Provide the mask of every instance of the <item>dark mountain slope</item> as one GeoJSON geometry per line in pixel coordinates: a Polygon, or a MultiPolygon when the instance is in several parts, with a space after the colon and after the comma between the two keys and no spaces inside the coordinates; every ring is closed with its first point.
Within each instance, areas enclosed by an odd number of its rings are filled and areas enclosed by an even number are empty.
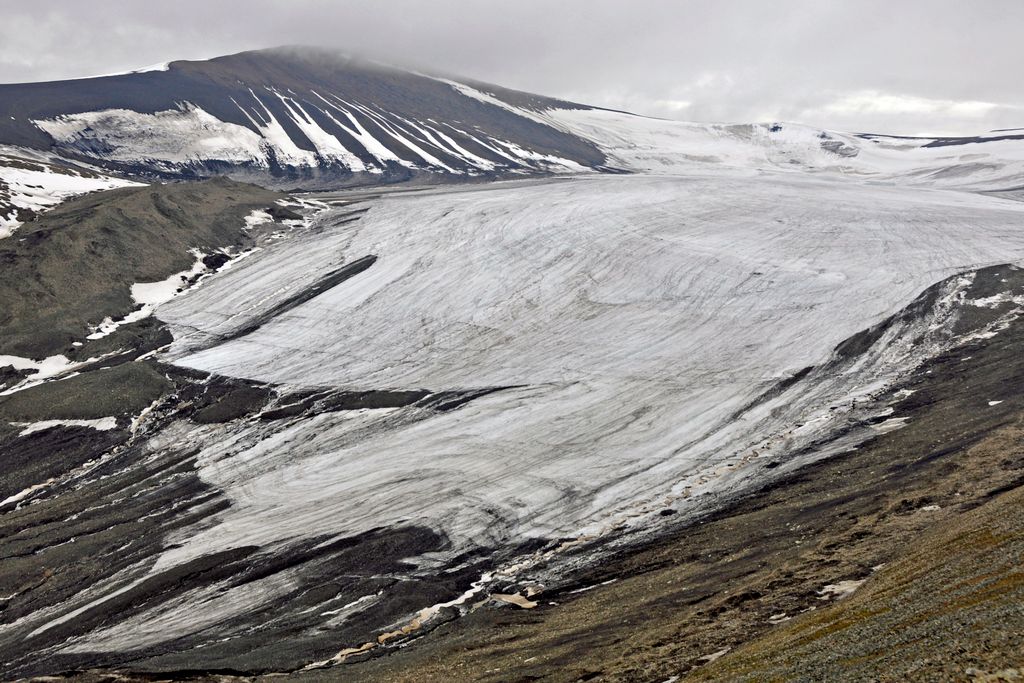
{"type": "MultiPolygon", "coordinates": [[[[100,162],[111,168],[141,175],[198,176],[227,172],[252,176],[267,176],[291,183],[335,182],[361,176],[378,180],[401,180],[423,173],[461,176],[540,172],[599,166],[605,157],[592,143],[482,98],[464,94],[462,84],[351,58],[325,50],[279,48],[235,54],[206,61],[176,61],[163,70],[67,81],[0,86],[0,143],[54,150],[66,156],[100,162]]],[[[526,109],[575,108],[579,105],[487,86],[526,109]]]]}

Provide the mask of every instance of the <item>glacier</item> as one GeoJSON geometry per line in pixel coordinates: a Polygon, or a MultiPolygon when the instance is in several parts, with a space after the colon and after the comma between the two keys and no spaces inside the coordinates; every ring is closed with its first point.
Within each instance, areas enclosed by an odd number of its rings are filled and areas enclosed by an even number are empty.
{"type": "MultiPolygon", "coordinates": [[[[816,449],[864,417],[884,418],[888,408],[870,403],[919,361],[943,348],[970,277],[951,277],[962,270],[1024,258],[1023,203],[971,193],[888,186],[831,177],[722,167],[712,174],[593,176],[367,196],[343,193],[319,198],[344,204],[321,212],[309,228],[269,246],[156,309],[176,337],[161,359],[219,375],[254,379],[290,389],[490,390],[457,410],[436,412],[417,405],[323,413],[310,418],[246,419],[211,426],[177,422],[148,441],[146,457],[155,461],[186,443],[197,449],[195,474],[231,504],[172,534],[153,564],[131,568],[49,614],[39,613],[22,626],[38,636],[152,578],[231,549],[257,548],[271,554],[410,524],[434,529],[451,543],[407,558],[409,577],[440,571],[468,553],[487,551],[499,562],[481,582],[552,581],[559,550],[517,551],[525,539],[561,539],[566,547],[620,534],[651,534],[666,506],[688,516],[888,427],[885,423],[816,449]],[[946,278],[927,316],[891,327],[860,355],[845,358],[836,345],[902,309],[924,289],[946,278]],[[251,323],[331,270],[369,256],[376,259],[360,273],[257,326],[251,323]]],[[[286,572],[250,584],[213,586],[181,595],[122,622],[75,636],[53,650],[64,654],[132,651],[185,637],[231,638],[231,623],[288,595],[299,575],[286,572]]],[[[381,596],[345,607],[348,615],[379,607],[381,596]]],[[[337,642],[338,653],[380,646],[375,643],[337,642]]],[[[424,621],[414,613],[394,633],[405,634],[424,621]]]]}
{"type": "MultiPolygon", "coordinates": [[[[421,517],[470,542],[491,543],[517,536],[577,535],[609,521],[621,506],[653,501],[738,477],[738,470],[722,473],[771,431],[813,417],[788,415],[776,424],[745,425],[732,416],[773,383],[827,360],[838,342],[889,315],[930,284],[962,269],[1022,258],[1021,203],[937,190],[922,192],[778,175],[594,178],[393,196],[372,204],[360,221],[330,229],[330,213],[322,217],[324,229],[252,257],[227,274],[159,309],[176,336],[166,358],[182,366],[295,387],[474,389],[508,386],[451,414],[380,432],[353,445],[335,441],[325,424],[293,425],[286,451],[261,441],[231,456],[257,460],[270,469],[264,484],[247,478],[237,488],[209,469],[218,486],[237,494],[238,506],[191,551],[198,554],[227,543],[270,542],[312,530],[351,534],[383,521],[421,517]],[[239,338],[217,342],[318,271],[370,254],[378,258],[370,269],[239,338]],[[292,487],[311,497],[301,501],[289,495],[292,487]]],[[[808,410],[825,410],[868,378],[854,374],[808,410]]]]}

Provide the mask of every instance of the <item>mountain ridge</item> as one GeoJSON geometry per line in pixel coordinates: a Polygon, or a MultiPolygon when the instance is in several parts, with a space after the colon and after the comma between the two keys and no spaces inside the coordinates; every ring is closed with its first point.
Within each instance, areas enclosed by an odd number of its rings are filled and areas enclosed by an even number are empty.
{"type": "Polygon", "coordinates": [[[454,182],[568,173],[633,172],[674,173],[739,168],[835,172],[894,182],[990,190],[1024,186],[1024,146],[1014,131],[996,131],[978,136],[921,138],[870,133],[846,133],[793,123],[721,124],[672,121],[566,101],[460,77],[409,70],[323,48],[284,46],[201,60],[178,60],[121,74],[39,83],[0,85],[0,144],[34,149],[138,179],[175,180],[224,175],[274,188],[313,190],[409,181],[454,182]]]}
{"type": "MultiPolygon", "coordinates": [[[[186,177],[229,172],[306,182],[321,180],[336,183],[364,173],[388,181],[409,179],[417,174],[495,176],[514,171],[578,170],[602,164],[604,157],[593,144],[455,91],[448,81],[327,52],[278,48],[234,54],[203,61],[172,61],[166,71],[148,71],[78,80],[0,86],[0,142],[56,152],[73,159],[89,160],[129,174],[186,177]]],[[[489,86],[520,105],[571,107],[578,105],[489,86]]]]}

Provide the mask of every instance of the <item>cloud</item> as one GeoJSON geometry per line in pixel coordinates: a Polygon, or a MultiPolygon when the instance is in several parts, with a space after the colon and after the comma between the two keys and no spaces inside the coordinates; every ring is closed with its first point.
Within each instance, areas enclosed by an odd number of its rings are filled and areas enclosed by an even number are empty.
{"type": "Polygon", "coordinates": [[[690,88],[696,90],[717,89],[715,90],[731,88],[735,83],[735,79],[728,73],[721,73],[707,72],[700,75],[690,88]]]}
{"type": "Polygon", "coordinates": [[[824,106],[824,112],[841,115],[872,114],[901,114],[940,115],[946,117],[968,117],[981,118],[1000,106],[996,103],[976,101],[962,101],[924,98],[910,95],[888,94],[875,91],[864,91],[845,95],[824,106]]]}
{"type": "Polygon", "coordinates": [[[660,110],[676,113],[680,113],[692,106],[692,102],[684,100],[674,99],[658,99],[651,102],[652,106],[660,110]]]}

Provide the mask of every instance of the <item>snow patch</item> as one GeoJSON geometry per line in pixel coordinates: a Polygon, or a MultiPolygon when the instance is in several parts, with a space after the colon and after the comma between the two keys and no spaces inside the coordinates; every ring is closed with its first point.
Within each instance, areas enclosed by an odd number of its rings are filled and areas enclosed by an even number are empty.
{"type": "Polygon", "coordinates": [[[0,367],[10,366],[17,370],[29,370],[34,373],[21,382],[5,390],[0,392],[0,396],[6,396],[43,383],[50,379],[67,373],[78,367],[101,360],[106,356],[93,357],[83,361],[73,362],[61,353],[39,361],[22,357],[10,355],[0,355],[0,367]]]}
{"type": "Polygon", "coordinates": [[[19,432],[18,436],[22,437],[58,426],[69,427],[79,426],[92,428],[98,431],[108,431],[116,428],[117,421],[115,417],[106,417],[97,419],[68,419],[62,420],[58,419],[41,421],[30,423],[11,423],[25,428],[19,432]]]}
{"type": "Polygon", "coordinates": [[[249,230],[257,226],[268,223],[273,222],[273,218],[266,210],[256,209],[244,218],[245,225],[245,229],[249,230]]]}
{"type": "Polygon", "coordinates": [[[550,125],[549,121],[541,116],[537,113],[514,106],[494,96],[462,83],[453,80],[441,78],[433,78],[452,87],[455,91],[469,98],[500,108],[517,115],[535,122],[545,125],[550,125]]]}
{"type": "Polygon", "coordinates": [[[17,493],[10,496],[0,502],[0,508],[9,504],[18,503],[31,495],[37,491],[48,486],[56,481],[54,477],[44,482],[30,486],[17,493]]]}
{"type": "Polygon", "coordinates": [[[190,269],[174,274],[163,280],[155,282],[136,283],[131,286],[131,294],[134,302],[141,307],[116,321],[109,317],[105,318],[86,338],[90,340],[96,340],[108,336],[121,326],[137,322],[150,316],[159,305],[168,301],[181,292],[187,282],[207,269],[203,261],[203,254],[196,250],[192,251],[196,261],[190,269]]]}
{"type": "Polygon", "coordinates": [[[846,580],[833,584],[825,585],[818,593],[821,599],[828,599],[832,597],[839,599],[846,598],[858,589],[865,581],[865,578],[860,580],[846,580]]]}
{"type": "Polygon", "coordinates": [[[712,663],[726,654],[730,651],[731,647],[726,647],[711,654],[705,655],[699,658],[707,663],[712,663]]]}
{"type": "Polygon", "coordinates": [[[50,163],[56,159],[40,160],[37,155],[22,154],[17,150],[0,149],[0,196],[5,192],[8,196],[6,203],[0,200],[0,239],[8,237],[22,224],[18,217],[18,209],[40,212],[52,208],[68,198],[85,193],[129,186],[139,186],[143,184],[98,174],[92,175],[72,168],[50,163]]]}
{"type": "Polygon", "coordinates": [[[994,309],[1004,304],[1010,303],[1018,305],[1024,305],[1024,296],[1016,296],[1006,292],[987,297],[966,301],[971,306],[994,309]]]}
{"type": "Polygon", "coordinates": [[[170,61],[166,61],[139,68],[131,71],[128,73],[143,73],[169,70],[170,61]]]}
{"type": "Polygon", "coordinates": [[[162,281],[132,284],[131,291],[133,300],[138,304],[154,307],[171,299],[179,292],[184,282],[205,271],[206,267],[201,253],[193,252],[196,260],[191,268],[171,276],[162,281]]]}
{"type": "Polygon", "coordinates": [[[52,119],[33,120],[34,124],[52,137],[62,146],[74,149],[84,146],[91,155],[107,160],[136,163],[149,161],[162,170],[172,170],[178,166],[214,160],[267,167],[268,161],[261,136],[241,125],[223,122],[194,104],[183,102],[175,109],[146,114],[126,109],[112,109],[63,115],[52,119]]]}
{"type": "Polygon", "coordinates": [[[906,425],[909,420],[907,417],[897,417],[895,418],[891,418],[877,424],[871,425],[872,430],[880,434],[885,434],[896,430],[906,425]]]}
{"type": "Polygon", "coordinates": [[[525,609],[531,609],[537,607],[538,603],[527,598],[517,593],[512,593],[508,594],[502,593],[493,593],[490,597],[497,601],[513,605],[525,609]]]}
{"type": "Polygon", "coordinates": [[[569,594],[575,594],[587,592],[593,590],[602,586],[608,585],[617,581],[618,580],[614,578],[599,583],[577,589],[571,590],[566,593],[569,594]]]}
{"type": "Polygon", "coordinates": [[[12,367],[16,370],[34,370],[38,375],[45,376],[50,376],[57,374],[71,365],[71,363],[67,357],[61,354],[58,354],[39,361],[17,356],[9,355],[0,355],[0,367],[8,366],[12,367]]]}
{"type": "Polygon", "coordinates": [[[473,583],[464,593],[450,601],[435,604],[421,610],[407,623],[396,630],[380,634],[375,642],[369,642],[353,648],[345,648],[329,659],[308,664],[302,670],[310,670],[324,668],[344,662],[347,658],[355,654],[369,650],[384,644],[389,640],[408,635],[417,631],[445,608],[456,607],[463,605],[485,589],[486,585],[492,580],[493,575],[489,572],[482,574],[479,580],[473,583]]]}
{"type": "Polygon", "coordinates": [[[143,67],[131,70],[107,73],[105,74],[87,76],[68,79],[63,80],[85,80],[143,73],[163,71],[169,70],[170,61],[158,63],[143,67]]]}
{"type": "Polygon", "coordinates": [[[17,370],[28,370],[34,373],[28,378],[12,387],[0,392],[0,396],[8,395],[43,382],[48,379],[63,373],[75,367],[81,363],[72,363],[64,354],[58,354],[39,361],[12,355],[0,355],[0,367],[10,366],[17,370]]]}

